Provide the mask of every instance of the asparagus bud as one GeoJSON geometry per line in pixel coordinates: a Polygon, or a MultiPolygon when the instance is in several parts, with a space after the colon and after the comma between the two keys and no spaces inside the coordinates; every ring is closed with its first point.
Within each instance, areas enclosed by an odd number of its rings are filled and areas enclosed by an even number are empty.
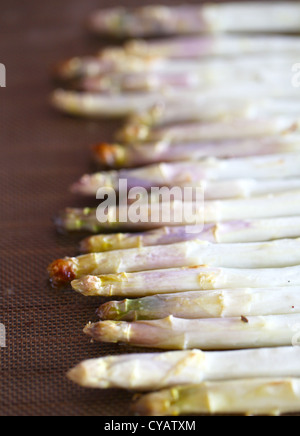
{"type": "Polygon", "coordinates": [[[95,388],[120,388],[141,391],[151,391],[181,385],[196,384],[204,381],[267,377],[300,377],[300,370],[299,365],[300,347],[279,347],[277,348],[268,348],[212,352],[204,352],[199,350],[177,351],[154,353],[127,354],[87,360],[82,362],[68,372],[68,377],[76,383],[84,387],[95,388]]]}
{"type": "Polygon", "coordinates": [[[72,282],[72,286],[74,290],[86,296],[101,296],[140,297],[161,294],[175,293],[179,292],[233,288],[256,288],[300,286],[300,266],[280,268],[262,268],[254,269],[232,268],[214,268],[206,266],[175,268],[160,270],[154,270],[131,273],[122,273],[109,275],[91,276],[86,276],[72,282]]]}
{"type": "Polygon", "coordinates": [[[155,393],[150,394],[140,397],[133,406],[133,412],[138,415],[161,416],[173,416],[193,414],[214,414],[218,413],[254,415],[277,415],[290,412],[298,412],[300,409],[300,379],[296,378],[277,378],[262,378],[221,381],[219,382],[204,382],[198,385],[181,386],[155,393]]]}
{"type": "Polygon", "coordinates": [[[178,318],[195,319],[221,317],[238,317],[241,313],[245,316],[287,314],[300,312],[300,287],[288,287],[286,288],[275,288],[255,289],[249,288],[224,290],[218,291],[199,291],[171,294],[150,296],[139,299],[119,301],[111,301],[104,304],[98,309],[97,314],[102,320],[129,321],[158,319],[162,319],[172,315],[178,318]]]}
{"type": "Polygon", "coordinates": [[[298,336],[300,321],[300,314],[257,316],[244,317],[242,313],[240,317],[193,319],[182,319],[171,316],[165,319],[144,321],[137,321],[130,323],[122,321],[101,321],[93,324],[89,323],[84,330],[86,334],[96,341],[112,343],[124,343],[136,346],[172,350],[180,350],[196,348],[204,350],[216,350],[252,348],[282,346],[288,346],[293,344],[294,338],[298,336]]]}

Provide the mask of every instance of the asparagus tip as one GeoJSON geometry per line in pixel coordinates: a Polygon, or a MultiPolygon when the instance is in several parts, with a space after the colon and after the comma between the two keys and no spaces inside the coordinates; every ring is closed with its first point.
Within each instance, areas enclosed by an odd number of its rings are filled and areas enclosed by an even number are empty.
{"type": "Polygon", "coordinates": [[[53,287],[58,288],[62,287],[68,284],[75,279],[76,275],[74,268],[74,263],[69,259],[58,259],[48,266],[48,272],[51,283],[53,287]]]}
{"type": "Polygon", "coordinates": [[[71,283],[72,289],[82,294],[83,295],[88,296],[97,295],[97,284],[100,282],[101,284],[101,279],[100,281],[97,276],[87,275],[89,276],[84,276],[79,279],[73,280],[71,283]]]}
{"type": "Polygon", "coordinates": [[[90,238],[88,237],[80,241],[79,248],[80,252],[85,253],[90,253],[92,248],[90,242],[90,238]]]}
{"type": "Polygon", "coordinates": [[[87,369],[86,368],[83,364],[79,364],[67,372],[67,378],[73,382],[82,386],[86,385],[85,384],[85,380],[87,379],[88,375],[87,369]]]}
{"type": "Polygon", "coordinates": [[[159,391],[156,393],[151,395],[137,395],[133,398],[133,402],[131,406],[131,411],[134,415],[139,416],[161,416],[165,414],[164,411],[168,410],[170,402],[161,395],[159,391]]]}
{"type": "Polygon", "coordinates": [[[95,340],[101,342],[117,343],[118,342],[125,339],[127,335],[123,325],[124,323],[113,321],[102,321],[95,323],[88,323],[84,329],[83,332],[90,337],[95,340]]]}
{"type": "Polygon", "coordinates": [[[116,135],[117,140],[119,140],[123,142],[129,143],[133,141],[145,141],[147,138],[149,134],[149,128],[147,125],[141,124],[137,124],[133,123],[131,124],[125,125],[116,135]]]}
{"type": "Polygon", "coordinates": [[[96,314],[100,319],[105,320],[116,320],[118,319],[120,314],[119,313],[117,302],[114,301],[110,301],[103,304],[97,309],[96,314]]]}
{"type": "Polygon", "coordinates": [[[97,144],[92,147],[92,153],[95,161],[100,164],[103,165],[114,168],[118,162],[119,153],[118,152],[120,148],[121,147],[116,144],[100,143],[101,144],[97,144]]]}

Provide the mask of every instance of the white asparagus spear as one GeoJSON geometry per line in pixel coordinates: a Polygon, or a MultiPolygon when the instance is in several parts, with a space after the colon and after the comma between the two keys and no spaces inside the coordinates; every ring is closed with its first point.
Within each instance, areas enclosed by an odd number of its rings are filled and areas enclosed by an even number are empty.
{"type": "Polygon", "coordinates": [[[295,33],[299,32],[300,8],[297,2],[256,2],[230,3],[214,4],[171,6],[164,6],[154,5],[132,9],[124,8],[118,8],[104,9],[93,12],[89,20],[89,26],[92,32],[120,37],[129,36],[157,36],[162,35],[231,32],[268,32],[295,33]]]}
{"type": "Polygon", "coordinates": [[[300,266],[280,268],[263,268],[253,269],[231,268],[214,268],[206,266],[197,266],[193,267],[175,268],[160,270],[154,270],[131,273],[123,273],[107,275],[89,276],[83,277],[72,282],[72,288],[76,291],[86,296],[98,296],[139,297],[167,293],[174,293],[188,291],[243,288],[256,288],[300,286],[300,266]]]}
{"type": "Polygon", "coordinates": [[[111,274],[122,272],[126,273],[159,269],[164,269],[198,265],[206,265],[233,268],[276,268],[300,265],[300,238],[296,239],[282,239],[269,242],[226,244],[216,244],[205,241],[195,240],[170,245],[165,245],[124,250],[119,250],[103,253],[93,253],[71,258],[59,259],[53,262],[48,269],[50,278],[53,284],[67,284],[76,279],[86,275],[111,274]]]}
{"type": "Polygon", "coordinates": [[[101,305],[97,311],[97,314],[101,320],[129,321],[162,319],[172,315],[177,318],[192,319],[230,317],[247,316],[270,315],[300,313],[300,287],[272,288],[255,289],[251,288],[215,290],[205,291],[194,291],[171,294],[159,294],[138,299],[118,301],[110,301],[101,305]]]}
{"type": "MultiPolygon", "coordinates": [[[[197,209],[199,214],[191,215],[191,210],[190,206],[194,207],[194,205],[186,202],[180,202],[177,200],[173,202],[155,203],[150,206],[143,200],[143,204],[139,204],[141,212],[141,220],[137,221],[131,219],[131,206],[111,206],[106,221],[99,221],[97,217],[97,209],[89,208],[78,209],[68,208],[61,212],[56,220],[56,224],[59,229],[69,231],[80,231],[84,230],[94,233],[99,233],[107,230],[115,232],[118,231],[136,231],[156,229],[165,226],[174,226],[216,223],[224,221],[242,220],[264,218],[287,217],[296,216],[300,215],[300,190],[294,190],[287,192],[247,198],[205,201],[205,208],[199,204],[197,209]],[[155,212],[153,216],[156,217],[156,211],[161,209],[164,211],[170,211],[170,216],[164,215],[158,220],[151,218],[152,212],[155,212]],[[126,219],[121,221],[117,217],[125,217],[126,219]]],[[[100,204],[100,210],[102,214],[102,209],[100,204]]]]}
{"type": "Polygon", "coordinates": [[[169,38],[150,40],[136,39],[132,39],[127,42],[124,47],[125,51],[128,55],[144,57],[163,57],[173,59],[201,59],[210,56],[237,56],[245,54],[252,54],[256,55],[260,53],[264,54],[295,53],[299,51],[300,40],[298,36],[274,35],[227,35],[217,36],[208,35],[204,36],[169,37],[169,38]]]}
{"type": "Polygon", "coordinates": [[[227,64],[219,66],[217,62],[212,67],[206,68],[204,64],[199,67],[186,61],[184,64],[174,65],[174,71],[169,71],[169,65],[166,65],[167,71],[138,72],[126,73],[109,73],[99,76],[83,78],[74,84],[75,88],[81,90],[89,92],[112,92],[110,93],[157,91],[166,89],[183,90],[187,89],[204,90],[215,85],[226,85],[231,81],[233,76],[238,76],[240,81],[251,84],[259,83],[269,85],[279,86],[290,80],[290,68],[277,66],[277,69],[267,68],[260,70],[256,65],[252,66],[242,65],[233,67],[227,64]],[[175,71],[177,66],[180,71],[175,71]]]}
{"type": "Polygon", "coordinates": [[[216,350],[288,346],[292,345],[299,336],[300,314],[257,316],[244,317],[241,313],[241,317],[194,319],[183,319],[170,316],[164,319],[158,320],[138,321],[129,323],[122,321],[101,321],[94,324],[90,323],[85,327],[84,332],[96,341],[112,343],[124,343],[136,346],[173,350],[198,348],[204,350],[216,350]]]}
{"type": "Polygon", "coordinates": [[[300,151],[300,136],[296,134],[291,135],[273,136],[269,136],[262,138],[217,141],[207,142],[200,142],[169,143],[165,141],[161,141],[156,143],[128,144],[125,145],[101,143],[94,146],[92,150],[94,160],[102,167],[104,166],[113,169],[138,167],[145,166],[157,163],[184,161],[197,161],[201,159],[210,157],[223,158],[231,158],[277,154],[290,153],[295,153],[300,151]]]}
{"type": "Polygon", "coordinates": [[[195,414],[219,414],[270,415],[278,415],[291,412],[299,412],[300,408],[300,378],[268,377],[266,378],[257,378],[211,382],[204,382],[198,385],[180,386],[175,387],[155,393],[148,394],[141,397],[133,404],[132,411],[135,415],[150,416],[173,416],[195,414]]]}
{"type": "MultiPolygon", "coordinates": [[[[255,68],[259,76],[269,76],[276,72],[290,72],[292,66],[295,62],[296,53],[291,52],[272,54],[267,56],[263,54],[239,55],[225,59],[222,57],[214,57],[206,59],[177,60],[160,57],[140,57],[128,54],[125,49],[121,47],[113,48],[110,47],[93,56],[87,56],[71,58],[61,62],[55,67],[55,75],[61,81],[66,82],[71,81],[72,84],[78,80],[90,78],[96,78],[106,74],[109,81],[109,75],[120,74],[138,74],[145,73],[146,75],[150,73],[159,74],[174,74],[192,72],[196,72],[215,76],[218,72],[231,70],[233,77],[238,74],[255,68]]],[[[231,77],[230,83],[234,83],[231,77]]]]}
{"type": "MultiPolygon", "coordinates": [[[[129,190],[133,188],[140,188],[140,185],[148,190],[158,185],[159,188],[166,187],[173,188],[173,193],[172,200],[182,201],[186,198],[185,189],[189,189],[194,188],[195,192],[191,192],[189,199],[191,201],[197,201],[197,195],[199,195],[195,188],[199,187],[201,194],[205,200],[216,200],[236,198],[246,198],[290,191],[300,189],[300,178],[288,178],[278,179],[274,178],[266,179],[238,179],[228,180],[224,179],[216,180],[192,180],[193,186],[187,185],[180,180],[176,180],[176,175],[173,180],[166,180],[164,184],[156,181],[147,181],[132,177],[126,178],[121,176],[119,181],[111,188],[118,192],[122,180],[129,181],[129,190]],[[133,186],[135,182],[138,186],[133,186]]],[[[105,180],[104,184],[98,185],[96,180],[106,176],[97,174],[93,176],[86,176],[77,183],[73,185],[72,191],[77,194],[96,196],[97,192],[99,188],[109,186],[109,181],[105,180]]],[[[178,172],[178,176],[192,179],[194,175],[198,178],[201,173],[197,173],[197,166],[193,163],[190,170],[185,173],[178,172]]],[[[161,202],[164,198],[161,192],[151,192],[150,199],[152,204],[161,202]]],[[[178,167],[184,171],[185,164],[179,164],[178,167]]],[[[262,175],[268,175],[267,169],[262,175]]],[[[278,170],[278,175],[282,174],[278,170]]],[[[294,163],[296,166],[297,158],[294,163]]]]}
{"type": "Polygon", "coordinates": [[[300,377],[300,347],[277,347],[271,348],[251,349],[243,350],[204,352],[198,349],[183,351],[174,351],[155,353],[128,354],[91,359],[83,361],[68,372],[69,379],[84,387],[104,389],[111,388],[119,388],[140,391],[152,391],[179,385],[197,384],[206,381],[236,380],[246,378],[269,377],[300,377]]]}
{"type": "Polygon", "coordinates": [[[192,100],[189,105],[183,105],[176,101],[168,101],[163,104],[159,104],[143,112],[139,112],[132,115],[128,120],[126,126],[131,126],[135,128],[140,125],[146,125],[150,127],[158,127],[170,124],[200,121],[203,122],[229,120],[239,117],[254,119],[276,116],[294,117],[298,119],[298,102],[296,98],[288,99],[281,98],[261,99],[248,99],[228,98],[222,99],[218,98],[217,100],[213,99],[208,103],[202,99],[196,100],[192,100]]]}
{"type": "Polygon", "coordinates": [[[278,135],[293,132],[299,130],[299,117],[278,116],[270,117],[244,118],[235,118],[227,120],[206,122],[199,122],[178,124],[152,129],[142,124],[127,124],[116,133],[116,140],[126,143],[142,141],[149,142],[163,141],[172,142],[185,142],[234,139],[251,138],[257,138],[269,135],[278,135]]]}
{"type": "Polygon", "coordinates": [[[141,233],[127,233],[101,234],[85,238],[81,241],[80,248],[82,252],[100,252],[159,245],[167,245],[195,239],[199,239],[217,243],[253,242],[266,241],[274,239],[300,237],[300,217],[285,217],[278,218],[251,220],[232,221],[215,224],[189,226],[165,227],[141,233]]]}
{"type": "Polygon", "coordinates": [[[167,187],[202,186],[207,199],[215,199],[248,195],[261,195],[278,191],[287,191],[298,188],[298,180],[281,180],[287,178],[300,177],[300,153],[286,153],[278,155],[254,156],[224,159],[210,158],[195,162],[184,162],[162,163],[134,169],[122,169],[118,171],[104,171],[84,176],[71,187],[73,193],[95,196],[100,187],[111,188],[115,191],[119,191],[121,182],[125,180],[128,189],[141,187],[150,190],[156,187],[167,187]],[[225,186],[221,186],[224,180],[225,186]],[[211,181],[216,181],[212,185],[211,181]]]}
{"type": "Polygon", "coordinates": [[[295,88],[291,85],[290,78],[279,86],[276,86],[272,83],[231,83],[214,85],[198,92],[193,89],[189,90],[167,89],[163,91],[139,93],[112,94],[70,91],[59,89],[55,90],[51,97],[52,105],[57,109],[65,113],[72,115],[86,117],[125,117],[137,112],[147,110],[158,104],[176,100],[184,104],[190,104],[191,101],[201,98],[206,100],[209,105],[210,99],[241,98],[245,99],[254,98],[273,98],[280,97],[288,99],[296,98],[295,88]]]}

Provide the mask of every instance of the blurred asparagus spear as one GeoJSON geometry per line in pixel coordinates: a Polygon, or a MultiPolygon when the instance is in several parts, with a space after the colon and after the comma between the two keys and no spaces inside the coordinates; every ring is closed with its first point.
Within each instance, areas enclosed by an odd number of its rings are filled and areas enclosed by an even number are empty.
{"type": "Polygon", "coordinates": [[[197,384],[205,381],[265,377],[300,377],[299,360],[300,351],[299,347],[279,347],[277,348],[268,348],[214,352],[204,352],[200,350],[176,351],[153,353],[128,354],[87,360],[82,362],[68,372],[68,377],[76,383],[84,387],[95,388],[120,388],[141,391],[152,391],[179,385],[197,384]]]}
{"type": "Polygon", "coordinates": [[[149,320],[162,319],[172,315],[177,318],[192,319],[208,318],[231,317],[238,317],[241,313],[245,316],[270,315],[296,313],[300,313],[300,287],[290,287],[282,288],[278,287],[276,288],[270,288],[256,289],[250,288],[217,290],[215,291],[194,291],[163,295],[159,294],[138,299],[119,301],[110,301],[101,305],[97,312],[98,317],[103,320],[126,321],[149,320]]]}
{"type": "MultiPolygon", "coordinates": [[[[259,70],[256,64],[254,67],[245,65],[237,66],[228,64],[222,65],[222,63],[213,65],[205,68],[205,64],[200,67],[192,62],[185,61],[183,65],[174,63],[174,67],[175,71],[159,71],[133,72],[126,73],[120,72],[112,73],[108,73],[98,76],[84,77],[73,85],[77,89],[89,92],[134,92],[157,91],[166,89],[183,90],[187,89],[204,90],[214,85],[228,84],[234,75],[239,76],[240,80],[245,84],[254,84],[258,82],[268,85],[272,83],[277,86],[286,82],[287,78],[286,69],[279,66],[274,70],[265,69],[259,70]],[[218,73],[221,69],[222,74],[218,73]],[[176,67],[180,70],[176,71],[176,67]]],[[[243,111],[246,108],[242,107],[243,111]]]]}
{"type": "Polygon", "coordinates": [[[222,268],[203,266],[197,266],[193,267],[175,268],[160,270],[154,270],[131,273],[123,273],[107,275],[90,276],[86,276],[72,282],[72,286],[74,290],[86,296],[101,296],[140,297],[166,293],[174,293],[188,291],[243,288],[256,288],[300,286],[300,266],[281,268],[262,268],[254,269],[232,268],[222,268]]]}
{"type": "MultiPolygon", "coordinates": [[[[153,74],[158,76],[168,74],[172,75],[184,74],[195,72],[201,75],[198,78],[210,75],[212,80],[220,75],[220,71],[231,72],[233,76],[244,73],[249,77],[249,72],[256,69],[257,73],[257,77],[269,77],[270,79],[279,72],[284,73],[290,66],[294,64],[295,53],[289,52],[285,53],[269,54],[267,57],[263,54],[239,55],[225,59],[219,57],[197,60],[199,59],[183,60],[169,59],[161,57],[141,57],[133,55],[127,52],[125,48],[119,47],[110,47],[93,56],[85,56],[72,58],[62,61],[54,67],[54,76],[61,82],[76,85],[78,81],[106,76],[106,81],[111,84],[116,80],[110,80],[121,75],[136,74],[142,79],[141,74],[149,75],[153,74]]],[[[232,78],[228,77],[228,82],[233,83],[232,78]]]]}
{"type": "Polygon", "coordinates": [[[300,378],[271,377],[267,376],[267,378],[256,378],[210,382],[204,382],[198,385],[180,386],[141,396],[134,404],[132,409],[135,414],[145,416],[173,416],[193,414],[233,414],[256,415],[277,415],[292,412],[298,412],[300,409],[300,378]]]}
{"type": "Polygon", "coordinates": [[[253,242],[266,241],[274,239],[300,237],[300,217],[287,217],[285,218],[278,218],[251,220],[232,221],[215,224],[189,226],[165,227],[142,233],[131,233],[101,234],[85,238],[81,241],[80,248],[82,252],[100,252],[159,245],[167,245],[194,239],[199,239],[219,243],[253,242]]]}
{"type": "Polygon", "coordinates": [[[163,57],[173,59],[202,59],[208,56],[238,56],[244,54],[251,54],[255,55],[259,54],[282,53],[297,53],[299,49],[299,36],[273,35],[224,35],[220,36],[206,35],[204,36],[191,36],[171,37],[157,40],[133,39],[128,41],[124,47],[125,52],[129,55],[144,57],[163,57]]]}
{"type": "Polygon", "coordinates": [[[55,260],[48,268],[50,279],[54,285],[62,285],[67,284],[74,280],[86,275],[112,274],[121,272],[125,273],[159,269],[177,268],[186,266],[203,265],[244,268],[277,268],[296,265],[300,264],[300,239],[285,239],[268,242],[258,243],[216,244],[205,241],[195,240],[170,245],[165,245],[124,250],[119,250],[103,253],[93,253],[76,257],[55,260]]]}
{"type": "Polygon", "coordinates": [[[186,89],[181,90],[176,88],[149,92],[107,93],[84,92],[72,91],[57,89],[52,93],[51,100],[53,106],[61,112],[75,116],[98,118],[105,117],[126,117],[131,115],[136,112],[143,112],[158,104],[172,103],[176,100],[180,104],[187,105],[200,98],[204,100],[209,104],[212,99],[239,98],[247,99],[252,98],[272,98],[279,97],[288,99],[295,98],[295,88],[292,87],[290,81],[286,80],[280,86],[276,86],[272,83],[238,83],[234,82],[225,84],[213,85],[204,90],[186,89]]]}
{"type": "Polygon", "coordinates": [[[89,208],[80,209],[68,208],[61,212],[56,219],[56,225],[59,229],[67,231],[87,231],[95,233],[99,233],[105,231],[132,231],[156,229],[165,226],[178,226],[183,225],[198,224],[203,221],[205,224],[226,221],[250,219],[282,217],[296,216],[300,215],[300,190],[294,190],[287,192],[248,198],[205,201],[204,215],[201,209],[199,217],[195,216],[192,224],[190,217],[186,217],[183,211],[184,204],[178,200],[168,204],[164,203],[148,206],[146,203],[140,206],[142,217],[148,217],[147,221],[142,219],[138,222],[131,221],[129,214],[130,208],[121,206],[119,207],[110,206],[110,212],[105,223],[97,220],[97,209],[89,208]],[[162,217],[158,222],[150,219],[152,210],[156,211],[156,208],[164,208],[164,204],[171,212],[170,217],[178,217],[181,212],[182,222],[175,219],[164,219],[169,222],[163,222],[162,217]],[[127,220],[118,221],[118,216],[124,216],[128,216],[127,220]]]}
{"type": "MultiPolygon", "coordinates": [[[[131,129],[136,129],[145,125],[149,127],[159,127],[171,124],[201,121],[201,122],[224,121],[234,120],[236,118],[256,119],[273,116],[298,117],[298,104],[297,99],[293,98],[286,99],[284,98],[257,98],[253,99],[243,98],[222,98],[212,99],[209,103],[201,98],[199,99],[191,99],[190,105],[183,105],[178,101],[167,101],[161,104],[157,104],[152,108],[135,113],[128,119],[125,129],[131,129]]],[[[278,87],[278,80],[276,85],[278,87]]]]}
{"type": "Polygon", "coordinates": [[[256,195],[274,192],[278,189],[287,191],[298,187],[297,181],[283,181],[282,179],[300,176],[300,153],[287,153],[278,155],[252,156],[225,159],[209,158],[194,162],[183,162],[161,163],[139,168],[129,169],[121,169],[117,171],[103,171],[92,174],[86,174],[70,188],[75,193],[94,196],[101,187],[111,188],[115,191],[119,191],[120,181],[125,179],[128,190],[135,187],[140,187],[150,190],[154,187],[179,187],[201,185],[204,190],[208,199],[223,198],[227,196],[232,197],[240,196],[242,191],[251,195],[252,190],[256,195]],[[230,184],[222,188],[222,182],[230,184]],[[240,178],[245,180],[241,182],[234,180],[240,178]],[[283,188],[279,187],[283,182],[283,188]],[[267,185],[271,181],[271,186],[267,185]]]}
{"type": "Polygon", "coordinates": [[[257,316],[244,317],[241,313],[241,317],[194,319],[183,319],[170,316],[164,319],[131,322],[117,321],[101,321],[94,324],[90,323],[85,327],[84,332],[93,339],[100,342],[117,343],[124,343],[136,346],[173,350],[198,348],[203,350],[234,349],[280,346],[291,346],[299,330],[300,314],[257,316]]]}
{"type": "Polygon", "coordinates": [[[183,34],[215,33],[224,32],[268,32],[295,33],[299,32],[300,12],[299,4],[293,2],[247,2],[241,4],[235,3],[171,6],[161,6],[157,5],[140,7],[134,9],[122,8],[101,9],[93,13],[89,19],[89,29],[96,34],[106,34],[117,37],[148,36],[183,34]]]}
{"type": "Polygon", "coordinates": [[[235,118],[227,120],[211,122],[200,122],[179,124],[153,129],[149,128],[142,124],[127,124],[116,135],[117,140],[125,143],[129,143],[141,141],[150,142],[164,141],[173,142],[183,142],[221,140],[253,138],[271,135],[279,135],[285,133],[290,133],[299,130],[299,122],[298,117],[282,117],[235,118]]]}
{"type": "Polygon", "coordinates": [[[114,169],[139,167],[163,162],[194,161],[209,157],[224,158],[232,158],[275,154],[292,153],[300,152],[300,136],[295,135],[269,136],[263,138],[200,142],[169,143],[166,141],[162,141],[155,143],[145,143],[125,144],[127,145],[101,143],[93,146],[92,150],[93,158],[99,165],[108,167],[114,169]]]}

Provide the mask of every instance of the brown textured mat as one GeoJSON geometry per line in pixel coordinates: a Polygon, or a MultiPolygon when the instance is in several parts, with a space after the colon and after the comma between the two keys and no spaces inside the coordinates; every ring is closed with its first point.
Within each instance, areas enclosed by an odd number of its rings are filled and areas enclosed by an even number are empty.
{"type": "Polygon", "coordinates": [[[82,332],[85,323],[95,318],[94,313],[99,301],[85,299],[69,291],[64,292],[52,291],[48,284],[45,268],[55,258],[77,253],[78,238],[56,235],[51,218],[58,210],[69,205],[83,205],[82,200],[72,197],[68,190],[69,185],[84,172],[89,171],[89,145],[99,140],[109,140],[118,124],[113,122],[100,123],[70,119],[52,111],[47,102],[52,85],[49,79],[49,70],[54,63],[69,56],[95,52],[103,43],[90,38],[82,28],[82,19],[98,6],[109,6],[111,2],[65,0],[48,2],[12,0],[1,6],[0,25],[0,62],[5,64],[7,69],[7,88],[0,88],[0,118],[1,140],[0,181],[1,197],[0,220],[1,231],[0,290],[0,322],[6,326],[6,348],[0,348],[0,416],[25,415],[126,415],[132,394],[119,391],[95,391],[82,389],[74,385],[65,378],[65,372],[83,359],[122,351],[122,347],[91,344],[82,332]]]}
{"type": "MultiPolygon", "coordinates": [[[[68,192],[69,185],[90,168],[88,145],[100,140],[110,140],[118,124],[112,121],[96,122],[77,120],[62,116],[51,109],[47,102],[52,85],[49,79],[49,70],[58,60],[75,55],[94,53],[105,41],[97,41],[86,34],[82,27],[83,18],[97,7],[118,5],[117,1],[71,0],[44,2],[36,0],[11,0],[1,5],[0,24],[0,61],[7,67],[7,88],[0,88],[0,119],[1,139],[0,182],[1,196],[0,219],[1,232],[0,269],[0,322],[6,326],[6,348],[0,348],[0,416],[45,415],[121,416],[129,414],[128,407],[132,394],[121,391],[98,391],[81,389],[66,379],[65,372],[83,359],[134,350],[127,347],[91,344],[81,331],[88,320],[95,320],[94,313],[100,302],[77,295],[70,291],[53,291],[47,283],[46,266],[55,258],[77,254],[78,237],[56,235],[51,218],[60,209],[67,206],[80,206],[86,204],[68,192]]],[[[138,0],[125,3],[129,5],[152,3],[138,0]]]]}

